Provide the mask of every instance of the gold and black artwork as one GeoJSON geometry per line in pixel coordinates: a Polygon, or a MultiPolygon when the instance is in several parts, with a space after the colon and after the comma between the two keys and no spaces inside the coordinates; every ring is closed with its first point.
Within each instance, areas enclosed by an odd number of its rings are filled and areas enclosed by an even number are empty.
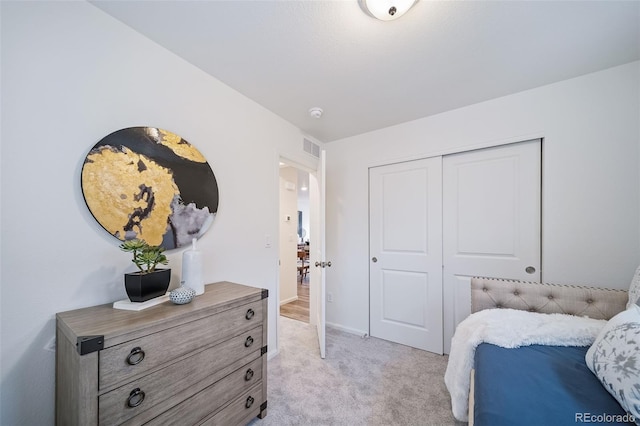
{"type": "Polygon", "coordinates": [[[91,149],[84,162],[81,180],[83,194],[88,208],[100,225],[119,240],[142,239],[151,245],[160,245],[168,249],[189,245],[193,238],[199,238],[211,225],[217,212],[219,197],[217,182],[213,172],[205,158],[195,147],[179,136],[163,129],[148,127],[132,127],[119,130],[106,136],[91,149]]]}

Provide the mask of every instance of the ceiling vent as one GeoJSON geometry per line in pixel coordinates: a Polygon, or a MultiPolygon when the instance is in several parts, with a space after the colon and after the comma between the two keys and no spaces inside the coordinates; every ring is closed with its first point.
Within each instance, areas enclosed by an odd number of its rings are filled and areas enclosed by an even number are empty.
{"type": "Polygon", "coordinates": [[[305,138],[303,140],[303,150],[308,153],[318,158],[320,157],[320,146],[315,143],[305,138]]]}

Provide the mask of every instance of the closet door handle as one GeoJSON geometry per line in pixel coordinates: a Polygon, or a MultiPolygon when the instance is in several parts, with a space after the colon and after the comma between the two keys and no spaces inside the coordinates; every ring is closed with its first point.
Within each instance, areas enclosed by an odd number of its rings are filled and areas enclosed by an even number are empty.
{"type": "Polygon", "coordinates": [[[529,266],[525,268],[525,272],[529,274],[531,274],[535,273],[536,269],[536,268],[532,266],[529,266]]]}
{"type": "Polygon", "coordinates": [[[378,261],[377,257],[372,257],[372,259],[371,259],[373,263],[376,263],[378,261]]]}

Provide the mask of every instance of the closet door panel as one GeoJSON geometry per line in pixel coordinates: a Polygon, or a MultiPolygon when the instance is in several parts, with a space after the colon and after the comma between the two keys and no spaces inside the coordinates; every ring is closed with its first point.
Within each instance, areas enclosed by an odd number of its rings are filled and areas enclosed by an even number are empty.
{"type": "Polygon", "coordinates": [[[442,354],[442,204],[441,157],[370,168],[370,331],[371,336],[442,354]]]}
{"type": "Polygon", "coordinates": [[[443,217],[444,299],[445,353],[449,348],[455,326],[470,313],[469,281],[472,276],[495,277],[540,282],[541,273],[541,140],[530,141],[445,156],[443,160],[443,217]]]}

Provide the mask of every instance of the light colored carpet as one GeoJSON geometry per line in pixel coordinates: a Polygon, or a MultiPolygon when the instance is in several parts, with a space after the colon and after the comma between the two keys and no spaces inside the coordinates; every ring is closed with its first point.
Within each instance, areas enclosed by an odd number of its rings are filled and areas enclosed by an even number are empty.
{"type": "Polygon", "coordinates": [[[462,425],[466,423],[456,422],[452,415],[450,398],[443,379],[448,357],[426,352],[374,338],[365,338],[333,329],[327,328],[327,356],[325,360],[320,359],[315,329],[311,325],[280,316],[280,354],[268,362],[268,406],[266,419],[253,419],[250,426],[319,425],[462,425]]]}

